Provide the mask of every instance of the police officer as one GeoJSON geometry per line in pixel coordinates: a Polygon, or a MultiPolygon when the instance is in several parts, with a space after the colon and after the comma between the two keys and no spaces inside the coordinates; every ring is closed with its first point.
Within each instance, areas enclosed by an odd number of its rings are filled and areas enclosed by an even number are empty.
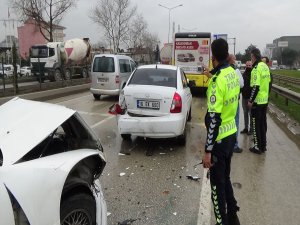
{"type": "Polygon", "coordinates": [[[260,50],[256,48],[251,51],[251,60],[253,64],[252,67],[250,85],[251,89],[251,93],[250,98],[248,102],[248,107],[251,108],[252,122],[253,132],[254,146],[249,149],[252,153],[260,154],[266,151],[266,140],[267,124],[267,120],[266,116],[269,97],[270,83],[271,81],[269,68],[265,63],[261,61],[261,55],[260,50]]]}
{"type": "Polygon", "coordinates": [[[228,43],[223,39],[217,39],[211,44],[212,56],[212,60],[214,68],[210,73],[213,75],[210,80],[207,91],[207,101],[208,109],[205,118],[205,123],[207,130],[207,135],[205,147],[205,153],[203,157],[203,164],[204,168],[210,168],[210,175],[212,194],[212,198],[216,220],[218,225],[240,225],[237,215],[238,208],[236,199],[235,199],[230,178],[230,174],[231,160],[236,139],[236,134],[237,130],[235,122],[235,117],[237,109],[240,90],[239,77],[231,66],[227,63],[228,51],[228,43]]]}

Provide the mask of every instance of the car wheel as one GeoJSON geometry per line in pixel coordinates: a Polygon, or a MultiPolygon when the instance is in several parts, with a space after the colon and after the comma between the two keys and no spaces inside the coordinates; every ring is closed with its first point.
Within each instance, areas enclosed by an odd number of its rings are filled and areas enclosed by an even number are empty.
{"type": "Polygon", "coordinates": [[[95,100],[100,100],[100,96],[102,95],[97,94],[93,94],[95,100]]]}
{"type": "Polygon", "coordinates": [[[56,69],[54,73],[54,77],[55,81],[61,81],[62,79],[61,73],[59,69],[56,69]]]}
{"type": "Polygon", "coordinates": [[[65,78],[66,80],[70,80],[71,78],[71,73],[70,69],[66,69],[65,74],[65,78]]]}
{"type": "Polygon", "coordinates": [[[187,121],[191,121],[192,118],[191,111],[192,110],[190,106],[190,108],[188,116],[187,121]]]}
{"type": "Polygon", "coordinates": [[[81,193],[83,194],[78,194],[71,196],[64,200],[61,204],[60,211],[61,225],[77,224],[94,225],[96,224],[96,207],[94,198],[87,194],[81,193]]]}
{"type": "Polygon", "coordinates": [[[29,73],[26,73],[26,77],[29,77],[29,73]]]}
{"type": "Polygon", "coordinates": [[[186,122],[185,127],[183,133],[183,134],[178,137],[178,144],[182,146],[184,146],[186,143],[187,132],[186,129],[187,124],[186,122]]]}
{"type": "Polygon", "coordinates": [[[130,140],[131,138],[131,134],[121,134],[121,136],[123,139],[124,140],[130,140]]]}

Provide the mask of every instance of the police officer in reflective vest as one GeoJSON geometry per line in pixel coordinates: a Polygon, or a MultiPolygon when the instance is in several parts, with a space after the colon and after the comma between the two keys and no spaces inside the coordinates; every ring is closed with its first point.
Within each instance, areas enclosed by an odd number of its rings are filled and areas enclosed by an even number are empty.
{"type": "Polygon", "coordinates": [[[235,122],[235,117],[238,105],[239,96],[240,90],[239,77],[227,61],[228,53],[228,43],[222,39],[218,39],[213,41],[211,46],[212,54],[212,60],[214,68],[210,73],[213,75],[210,80],[207,91],[207,103],[208,109],[205,118],[205,123],[207,130],[207,135],[205,147],[205,154],[203,158],[203,164],[204,168],[210,168],[210,175],[212,195],[212,199],[216,220],[218,225],[240,225],[237,215],[238,208],[236,199],[235,199],[231,182],[230,177],[231,157],[232,159],[234,145],[236,140],[236,134],[237,130],[235,122]]]}
{"type": "Polygon", "coordinates": [[[269,97],[270,84],[271,80],[269,68],[265,63],[261,61],[261,55],[259,49],[256,48],[251,51],[251,60],[253,64],[253,68],[251,74],[251,78],[250,82],[251,92],[250,98],[247,106],[251,109],[253,132],[254,146],[248,150],[254,153],[260,154],[266,151],[266,144],[267,120],[266,116],[269,97]]]}

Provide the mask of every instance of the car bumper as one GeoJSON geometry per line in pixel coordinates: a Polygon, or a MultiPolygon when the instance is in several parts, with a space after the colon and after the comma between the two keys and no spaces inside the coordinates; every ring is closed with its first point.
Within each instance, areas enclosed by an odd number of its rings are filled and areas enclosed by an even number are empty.
{"type": "Polygon", "coordinates": [[[90,90],[92,94],[105,95],[112,95],[116,96],[119,95],[120,91],[119,89],[109,90],[102,89],[98,89],[90,88],[90,90]]]}
{"type": "Polygon", "coordinates": [[[132,117],[127,114],[118,116],[118,129],[120,134],[130,134],[138,136],[153,138],[170,138],[180,136],[183,132],[186,120],[185,116],[181,114],[174,114],[166,116],[160,117],[132,117]]]}

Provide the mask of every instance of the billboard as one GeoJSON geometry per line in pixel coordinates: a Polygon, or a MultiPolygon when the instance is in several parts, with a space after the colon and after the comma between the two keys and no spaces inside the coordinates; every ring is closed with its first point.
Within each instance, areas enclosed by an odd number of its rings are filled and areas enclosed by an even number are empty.
{"type": "Polygon", "coordinates": [[[288,41],[279,41],[278,43],[278,47],[288,47],[288,41]]]}
{"type": "Polygon", "coordinates": [[[197,37],[193,38],[176,38],[175,41],[175,46],[174,55],[175,65],[177,65],[181,67],[185,72],[185,73],[194,74],[201,74],[203,71],[203,67],[209,67],[210,53],[210,38],[206,38],[197,37]]]}
{"type": "Polygon", "coordinates": [[[214,34],[213,36],[213,40],[220,39],[221,38],[227,41],[228,35],[226,34],[214,34]]]}

